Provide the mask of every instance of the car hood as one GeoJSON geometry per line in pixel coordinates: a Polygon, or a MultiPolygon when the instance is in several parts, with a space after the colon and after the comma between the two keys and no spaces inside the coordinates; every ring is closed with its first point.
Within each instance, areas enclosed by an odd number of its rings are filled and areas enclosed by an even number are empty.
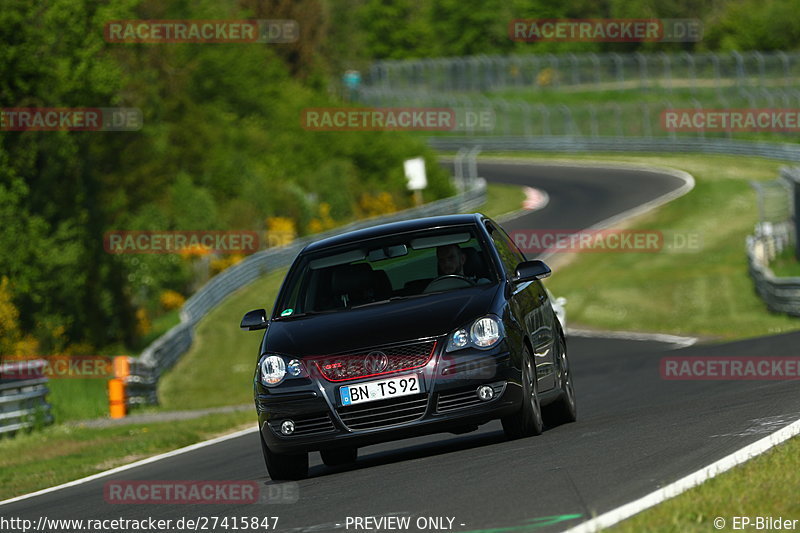
{"type": "Polygon", "coordinates": [[[286,319],[273,320],[269,325],[262,351],[304,357],[339,353],[355,349],[444,335],[491,311],[499,286],[495,285],[468,288],[389,302],[350,310],[286,319]]]}

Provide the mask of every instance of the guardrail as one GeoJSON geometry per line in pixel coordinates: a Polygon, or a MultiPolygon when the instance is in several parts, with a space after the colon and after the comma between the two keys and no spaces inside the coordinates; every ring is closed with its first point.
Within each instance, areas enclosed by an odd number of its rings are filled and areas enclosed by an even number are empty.
{"type": "Polygon", "coordinates": [[[49,391],[47,384],[48,379],[42,375],[47,363],[43,360],[27,360],[23,362],[0,363],[0,375],[25,375],[25,379],[0,379],[0,436],[12,435],[18,431],[52,423],[54,418],[50,412],[51,406],[46,400],[46,396],[49,391]]]}
{"type": "Polygon", "coordinates": [[[777,277],[769,266],[770,262],[786,250],[797,248],[797,230],[792,218],[797,216],[796,206],[793,205],[793,189],[800,180],[800,167],[788,168],[781,168],[779,180],[769,183],[751,183],[758,193],[760,221],[755,228],[754,234],[747,237],[746,246],[750,274],[754,281],[756,291],[771,311],[785,313],[795,316],[800,316],[800,277],[777,277]]]}
{"type": "Polygon", "coordinates": [[[176,363],[192,344],[194,328],[198,321],[234,291],[247,285],[272,270],[289,266],[303,247],[312,242],[342,233],[376,225],[415,218],[476,210],[485,201],[486,183],[477,176],[475,159],[480,149],[474,145],[471,150],[461,154],[454,162],[457,185],[464,190],[455,196],[387,215],[359,221],[324,232],[295,240],[289,245],[257,252],[217,275],[186,301],[180,312],[181,322],[148,346],[139,357],[130,357],[130,375],[124,379],[127,393],[126,403],[130,406],[157,403],[157,383],[161,375],[176,363]]]}
{"type": "Polygon", "coordinates": [[[780,250],[777,243],[770,239],[753,235],[747,238],[746,247],[750,274],[754,281],[755,290],[771,311],[778,312],[800,317],[800,277],[777,277],[769,267],[766,259],[770,254],[770,250],[780,250]]]}

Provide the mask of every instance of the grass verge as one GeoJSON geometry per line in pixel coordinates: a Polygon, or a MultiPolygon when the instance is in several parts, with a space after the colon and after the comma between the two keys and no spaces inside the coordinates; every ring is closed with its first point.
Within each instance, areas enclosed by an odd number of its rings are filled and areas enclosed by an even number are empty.
{"type": "MultiPolygon", "coordinates": [[[[789,519],[800,519],[800,501],[796,496],[800,491],[800,478],[797,474],[800,469],[800,438],[796,437],[787,442],[670,500],[637,515],[608,530],[617,533],[652,531],[681,533],[688,532],[708,532],[716,529],[729,530],[734,529],[733,517],[749,517],[754,521],[758,516],[789,519]],[[714,520],[719,517],[725,520],[724,528],[715,528],[714,520]]],[[[756,530],[752,522],[749,528],[738,528],[756,530]]],[[[773,530],[768,527],[760,530],[773,530]]]]}
{"type": "Polygon", "coordinates": [[[52,407],[50,408],[56,422],[61,422],[103,417],[108,415],[109,410],[107,390],[108,384],[108,379],[50,379],[47,385],[50,391],[47,398],[52,407]]]}
{"type": "Polygon", "coordinates": [[[188,352],[184,354],[175,366],[163,376],[159,384],[159,397],[162,409],[193,409],[216,406],[252,403],[252,382],[258,348],[263,332],[246,332],[239,329],[239,322],[246,311],[260,308],[271,309],[287,269],[280,269],[270,273],[251,284],[233,293],[201,320],[196,327],[194,341],[188,352]]]}
{"type": "Polygon", "coordinates": [[[522,203],[525,199],[525,194],[519,186],[503,184],[489,184],[487,188],[487,198],[485,203],[478,211],[492,218],[496,218],[501,216],[521,209],[522,203]]]}
{"type": "MultiPolygon", "coordinates": [[[[256,425],[255,413],[239,413],[219,414],[188,420],[103,428],[84,428],[66,425],[51,426],[38,431],[19,434],[14,438],[0,440],[0,500],[6,499],[70,481],[151,456],[215,437],[233,430],[256,425]]],[[[260,453],[256,446],[254,454],[260,453]]]]}
{"type": "Polygon", "coordinates": [[[800,261],[796,258],[794,248],[789,248],[777,256],[770,266],[776,277],[800,277],[800,261]]]}

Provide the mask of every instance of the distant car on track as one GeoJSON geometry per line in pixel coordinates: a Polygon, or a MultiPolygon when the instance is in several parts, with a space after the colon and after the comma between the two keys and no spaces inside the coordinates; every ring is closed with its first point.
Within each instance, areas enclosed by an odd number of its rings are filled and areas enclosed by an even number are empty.
{"type": "Polygon", "coordinates": [[[480,214],[426,218],[383,225],[331,237],[306,246],[296,258],[283,283],[271,317],[262,309],[248,312],[241,321],[242,330],[265,329],[254,377],[254,394],[266,467],[272,479],[298,479],[308,475],[308,452],[319,450],[326,465],[333,466],[355,462],[358,447],[436,432],[466,433],[491,420],[500,419],[509,439],[541,434],[543,427],[576,420],[575,396],[563,329],[540,280],[550,275],[550,268],[541,261],[528,261],[498,223],[480,214]]]}
{"type": "Polygon", "coordinates": [[[567,300],[565,297],[561,297],[555,298],[549,289],[546,289],[547,296],[556,315],[562,328],[566,331],[567,327],[566,316],[566,310],[567,300]]]}

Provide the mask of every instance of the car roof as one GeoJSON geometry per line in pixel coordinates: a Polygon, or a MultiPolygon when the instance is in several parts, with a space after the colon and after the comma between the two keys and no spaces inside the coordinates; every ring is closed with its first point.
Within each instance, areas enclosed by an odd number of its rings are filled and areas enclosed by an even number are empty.
{"type": "Polygon", "coordinates": [[[459,214],[420,218],[389,223],[356,230],[330,237],[311,243],[304,248],[302,252],[309,252],[377,237],[420,230],[461,225],[478,225],[486,217],[478,212],[471,214],[459,214]]]}

